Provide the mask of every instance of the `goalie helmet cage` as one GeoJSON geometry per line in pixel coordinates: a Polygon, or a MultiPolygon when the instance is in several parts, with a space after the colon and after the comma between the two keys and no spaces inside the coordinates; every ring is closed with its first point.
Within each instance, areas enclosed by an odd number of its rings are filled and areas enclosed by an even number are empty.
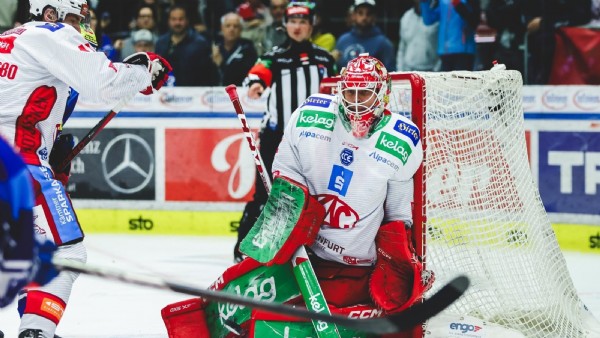
{"type": "MultiPolygon", "coordinates": [[[[434,271],[436,278],[432,292],[458,274],[466,274],[473,284],[465,295],[451,306],[445,313],[474,316],[485,321],[514,329],[529,337],[585,337],[598,332],[598,322],[586,309],[576,292],[529,167],[522,104],[522,81],[520,73],[515,71],[494,70],[477,72],[418,73],[392,73],[392,91],[390,95],[390,110],[410,117],[420,129],[424,153],[423,164],[415,175],[414,219],[415,241],[428,269],[434,271]]],[[[333,93],[339,77],[324,79],[320,92],[333,93]]]]}

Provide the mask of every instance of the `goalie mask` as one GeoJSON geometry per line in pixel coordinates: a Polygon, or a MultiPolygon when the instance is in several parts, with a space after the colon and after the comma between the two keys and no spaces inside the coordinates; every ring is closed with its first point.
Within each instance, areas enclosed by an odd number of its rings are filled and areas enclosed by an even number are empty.
{"type": "Polygon", "coordinates": [[[341,104],[342,115],[342,120],[347,129],[352,132],[353,136],[360,139],[367,137],[374,126],[376,126],[388,104],[391,84],[391,78],[382,62],[375,58],[366,54],[361,54],[356,58],[349,61],[347,65],[341,72],[341,81],[338,82],[338,94],[341,104]]]}

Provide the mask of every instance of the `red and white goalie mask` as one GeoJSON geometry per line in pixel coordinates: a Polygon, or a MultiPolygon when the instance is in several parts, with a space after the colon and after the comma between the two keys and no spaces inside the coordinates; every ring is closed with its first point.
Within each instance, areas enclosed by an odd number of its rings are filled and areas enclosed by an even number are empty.
{"type": "Polygon", "coordinates": [[[389,100],[391,78],[382,62],[376,58],[365,54],[361,54],[356,58],[348,62],[347,66],[341,70],[341,81],[338,82],[338,94],[340,98],[343,110],[343,121],[349,126],[348,128],[357,139],[368,137],[371,130],[377,123],[380,119],[383,112],[387,107],[389,100]]]}

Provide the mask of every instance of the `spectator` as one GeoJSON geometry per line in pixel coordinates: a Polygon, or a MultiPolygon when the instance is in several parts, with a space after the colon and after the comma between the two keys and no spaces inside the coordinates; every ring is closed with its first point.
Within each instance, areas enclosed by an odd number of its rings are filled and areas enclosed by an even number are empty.
{"type": "Polygon", "coordinates": [[[220,18],[225,14],[231,12],[235,12],[237,5],[241,1],[237,0],[199,0],[197,10],[199,19],[201,23],[205,28],[207,33],[211,34],[209,39],[214,40],[220,29],[220,18]]]}
{"type": "Polygon", "coordinates": [[[596,27],[596,28],[600,27],[600,0],[592,0],[592,7],[591,5],[592,17],[590,23],[590,25],[596,27]]]}
{"type": "Polygon", "coordinates": [[[19,0],[0,0],[0,8],[3,8],[0,12],[0,33],[4,32],[27,21],[29,7],[27,1],[19,0]]]}
{"type": "Polygon", "coordinates": [[[153,33],[146,29],[139,29],[132,34],[133,48],[134,46],[134,53],[141,52],[154,52],[155,48],[155,39],[153,33]]]}
{"type": "Polygon", "coordinates": [[[273,22],[270,25],[266,26],[265,33],[265,37],[262,44],[263,48],[265,52],[270,51],[275,47],[280,45],[284,43],[287,38],[287,34],[284,26],[283,25],[283,17],[285,13],[285,10],[288,4],[288,0],[271,0],[270,7],[270,11],[273,22]]]}
{"type": "Polygon", "coordinates": [[[242,37],[251,40],[254,44],[257,53],[261,54],[266,51],[262,43],[265,39],[266,27],[270,25],[273,20],[267,7],[263,4],[261,0],[248,0],[237,7],[236,12],[243,18],[245,25],[242,33],[242,37]]]}
{"type": "Polygon", "coordinates": [[[176,86],[208,86],[215,85],[217,81],[216,68],[210,58],[211,52],[211,47],[207,40],[190,27],[185,8],[180,6],[173,6],[169,11],[168,19],[170,31],[160,36],[156,44],[156,52],[165,57],[173,67],[173,75],[176,86]]]}
{"type": "Polygon", "coordinates": [[[432,25],[437,22],[439,22],[438,46],[437,50],[441,61],[441,71],[465,70],[472,71],[474,67],[476,46],[475,45],[475,32],[480,20],[480,5],[479,0],[439,0],[438,2],[431,0],[421,0],[421,7],[422,15],[425,25],[432,25]]]}
{"type": "Polygon", "coordinates": [[[112,42],[109,36],[104,33],[103,25],[98,25],[98,19],[95,10],[89,8],[90,18],[90,27],[94,32],[96,36],[98,45],[97,50],[104,53],[111,61],[118,61],[119,59],[118,51],[114,47],[112,42]]]}
{"type": "MultiPolygon", "coordinates": [[[[266,172],[271,173],[271,168],[277,147],[282,137],[285,124],[289,120],[294,109],[313,93],[318,92],[320,83],[323,78],[335,75],[337,71],[333,57],[325,50],[309,42],[312,30],[314,8],[305,2],[291,2],[288,6],[285,13],[284,22],[289,38],[285,44],[264,54],[250,70],[244,84],[249,87],[248,96],[253,99],[258,99],[263,93],[266,88],[270,88],[267,109],[263,118],[261,131],[259,136],[260,152],[264,162],[266,172]]],[[[234,259],[239,262],[243,256],[238,249],[240,243],[256,221],[267,199],[267,193],[257,172],[255,191],[253,200],[246,204],[238,230],[238,240],[234,248],[234,259]]]]}
{"type": "Polygon", "coordinates": [[[522,47],[526,28],[526,24],[523,17],[525,0],[491,0],[486,11],[486,16],[488,25],[496,30],[496,35],[493,58],[499,62],[506,65],[507,69],[514,69],[524,73],[524,57],[522,47]]]}
{"type": "Polygon", "coordinates": [[[591,0],[531,0],[526,2],[525,15],[527,22],[527,34],[529,34],[528,45],[528,49],[530,52],[528,82],[530,84],[547,84],[550,76],[554,56],[555,44],[555,33],[557,27],[566,26],[574,26],[583,25],[589,23],[591,19],[591,0]]]}
{"type": "Polygon", "coordinates": [[[156,34],[161,34],[167,32],[167,25],[165,17],[171,4],[171,0],[140,0],[140,1],[137,7],[138,9],[141,7],[147,6],[151,7],[154,14],[153,18],[155,27],[152,32],[156,34]]]}
{"type": "Polygon", "coordinates": [[[421,16],[420,4],[420,0],[413,0],[414,6],[403,15],[400,21],[399,35],[400,39],[397,55],[397,71],[439,71],[441,64],[436,50],[437,44],[439,23],[436,23],[430,26],[425,25],[421,16]]]}
{"type": "Polygon", "coordinates": [[[115,43],[115,48],[120,51],[120,58],[123,59],[128,56],[134,53],[134,44],[132,36],[137,30],[144,29],[150,31],[153,36],[153,43],[155,43],[158,38],[156,34],[156,16],[155,9],[148,5],[142,5],[138,10],[135,17],[135,25],[129,37],[123,40],[117,40],[115,43]]]}
{"type": "Polygon", "coordinates": [[[243,22],[242,18],[236,13],[227,13],[221,19],[221,26],[222,40],[213,47],[212,59],[219,71],[219,85],[224,86],[231,84],[241,86],[244,79],[256,61],[258,56],[251,40],[241,38],[243,22]]]}
{"type": "Polygon", "coordinates": [[[311,40],[313,43],[328,51],[328,52],[332,52],[335,48],[336,42],[336,37],[330,32],[326,30],[327,21],[317,9],[315,12],[315,20],[311,40]]]}
{"type": "MultiPolygon", "coordinates": [[[[339,51],[338,67],[343,67],[351,60],[357,57],[361,54],[366,53],[382,61],[389,71],[394,71],[396,67],[394,57],[394,48],[391,42],[376,25],[376,4],[375,0],[355,0],[352,14],[353,28],[339,37],[336,46],[336,50],[339,51]]],[[[335,52],[336,57],[338,52],[335,52]]]]}
{"type": "Polygon", "coordinates": [[[135,16],[136,9],[139,0],[99,0],[96,10],[101,15],[101,19],[110,19],[110,24],[106,27],[104,27],[106,33],[114,40],[118,38],[124,38],[129,35],[129,26],[131,18],[135,16]],[[104,17],[106,12],[108,16],[104,17]]]}

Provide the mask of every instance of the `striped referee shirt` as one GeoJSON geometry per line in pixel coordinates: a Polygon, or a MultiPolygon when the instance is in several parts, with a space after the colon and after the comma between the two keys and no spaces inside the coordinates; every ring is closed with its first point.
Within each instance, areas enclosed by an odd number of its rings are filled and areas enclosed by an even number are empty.
{"type": "Polygon", "coordinates": [[[281,131],[288,122],[293,111],[310,95],[319,92],[320,83],[323,78],[336,75],[337,71],[333,57],[325,50],[308,41],[298,42],[289,39],[287,43],[275,48],[261,56],[250,71],[244,83],[248,87],[257,82],[261,83],[265,88],[270,87],[270,91],[267,100],[267,106],[262,126],[268,125],[271,129],[281,131]]]}

